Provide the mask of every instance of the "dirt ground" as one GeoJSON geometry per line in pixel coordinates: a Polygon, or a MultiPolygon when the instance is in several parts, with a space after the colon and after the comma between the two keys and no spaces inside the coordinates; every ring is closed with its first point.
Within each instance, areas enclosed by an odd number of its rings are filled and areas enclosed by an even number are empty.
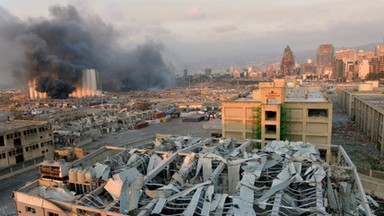
{"type": "Polygon", "coordinates": [[[350,119],[346,113],[346,110],[342,109],[340,105],[334,102],[333,107],[333,117],[332,140],[332,144],[338,145],[342,145],[356,166],[363,166],[369,168],[373,166],[380,167],[384,167],[382,163],[384,158],[374,144],[370,140],[368,136],[362,132],[358,126],[350,119]]]}

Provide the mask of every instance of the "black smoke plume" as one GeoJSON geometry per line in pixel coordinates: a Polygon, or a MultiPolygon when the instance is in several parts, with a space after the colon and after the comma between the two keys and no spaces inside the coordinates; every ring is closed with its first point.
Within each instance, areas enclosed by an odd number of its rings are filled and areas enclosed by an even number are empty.
{"type": "Polygon", "coordinates": [[[71,84],[63,80],[57,79],[53,79],[52,77],[48,76],[46,77],[38,77],[36,80],[36,91],[42,92],[46,92],[49,97],[56,99],[63,99],[68,98],[69,94],[73,92],[75,89],[71,84]]]}
{"type": "Polygon", "coordinates": [[[81,16],[74,6],[55,6],[49,8],[51,18],[31,18],[27,21],[23,21],[12,15],[0,6],[0,63],[7,66],[0,69],[13,76],[24,77],[24,82],[41,76],[37,81],[36,91],[45,92],[52,98],[65,98],[74,90],[74,86],[81,83],[82,71],[86,69],[96,69],[100,74],[103,90],[112,91],[123,91],[165,88],[173,83],[172,67],[165,62],[162,54],[163,48],[161,44],[150,41],[131,50],[121,45],[122,34],[96,16],[81,16]],[[1,57],[9,51],[13,55],[3,62],[1,57]],[[3,41],[7,46],[1,44],[3,41]]]}

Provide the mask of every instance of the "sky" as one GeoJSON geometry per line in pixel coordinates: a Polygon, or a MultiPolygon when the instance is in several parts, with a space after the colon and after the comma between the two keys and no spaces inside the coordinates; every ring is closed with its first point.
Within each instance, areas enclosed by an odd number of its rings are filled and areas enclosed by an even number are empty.
{"type": "Polygon", "coordinates": [[[198,62],[207,62],[219,59],[232,59],[244,57],[257,58],[270,53],[281,53],[288,44],[293,51],[315,50],[319,44],[331,43],[336,47],[350,47],[382,41],[384,36],[384,17],[383,13],[384,5],[384,0],[371,0],[367,1],[353,0],[244,0],[237,1],[229,0],[198,0],[192,1],[170,0],[67,0],[1,0],[0,5],[15,16],[23,20],[33,17],[50,17],[48,7],[55,4],[66,5],[73,5],[82,13],[88,16],[98,16],[107,23],[111,24],[121,35],[123,46],[135,46],[146,41],[151,40],[162,43],[170,55],[182,65],[198,62]]]}

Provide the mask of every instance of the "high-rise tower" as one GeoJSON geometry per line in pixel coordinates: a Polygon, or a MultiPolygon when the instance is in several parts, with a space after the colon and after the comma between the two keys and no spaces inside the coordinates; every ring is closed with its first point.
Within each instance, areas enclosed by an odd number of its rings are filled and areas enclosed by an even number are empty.
{"type": "Polygon", "coordinates": [[[317,52],[317,74],[320,75],[324,75],[324,73],[328,70],[332,70],[332,66],[334,58],[334,48],[332,44],[322,44],[318,47],[317,52]]]}
{"type": "Polygon", "coordinates": [[[293,75],[295,64],[295,58],[289,46],[287,46],[284,50],[280,66],[280,75],[286,76],[293,75]]]}
{"type": "Polygon", "coordinates": [[[317,65],[331,67],[334,59],[334,48],[332,44],[321,44],[317,50],[317,65]]]}

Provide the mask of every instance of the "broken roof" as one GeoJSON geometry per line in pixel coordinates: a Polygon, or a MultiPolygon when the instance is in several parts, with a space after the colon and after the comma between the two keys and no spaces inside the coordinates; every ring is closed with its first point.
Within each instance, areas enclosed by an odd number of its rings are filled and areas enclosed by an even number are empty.
{"type": "MultiPolygon", "coordinates": [[[[62,208],[63,212],[72,211],[74,207],[68,205],[76,205],[76,208],[87,208],[89,212],[101,212],[140,215],[160,214],[165,215],[260,215],[297,215],[306,214],[337,215],[347,212],[354,215],[363,209],[369,216],[370,211],[366,204],[366,199],[361,187],[355,186],[359,180],[357,174],[349,171],[354,169],[353,164],[349,164],[349,158],[340,161],[339,165],[329,165],[320,158],[316,146],[300,142],[276,141],[271,142],[262,149],[252,149],[252,142],[248,140],[238,147],[232,139],[222,140],[216,144],[210,139],[205,140],[189,137],[172,137],[168,139],[157,140],[139,148],[129,149],[114,147],[116,154],[104,154],[101,150],[93,156],[102,155],[94,166],[78,167],[81,171],[76,170],[76,181],[73,175],[69,182],[63,182],[56,186],[65,188],[50,195],[50,200],[62,208]],[[78,200],[67,197],[61,200],[54,197],[63,192],[68,196],[81,196],[78,200]],[[85,185],[90,189],[79,189],[85,185]]],[[[21,188],[20,192],[39,197],[46,197],[48,193],[31,193],[37,189],[26,190],[21,188]]],[[[81,160],[73,163],[74,167],[81,165],[81,160]]],[[[18,195],[16,190],[14,198],[17,202],[18,195]]],[[[340,158],[347,157],[344,153],[340,158]]],[[[88,157],[87,161],[93,160],[88,157]]]]}

